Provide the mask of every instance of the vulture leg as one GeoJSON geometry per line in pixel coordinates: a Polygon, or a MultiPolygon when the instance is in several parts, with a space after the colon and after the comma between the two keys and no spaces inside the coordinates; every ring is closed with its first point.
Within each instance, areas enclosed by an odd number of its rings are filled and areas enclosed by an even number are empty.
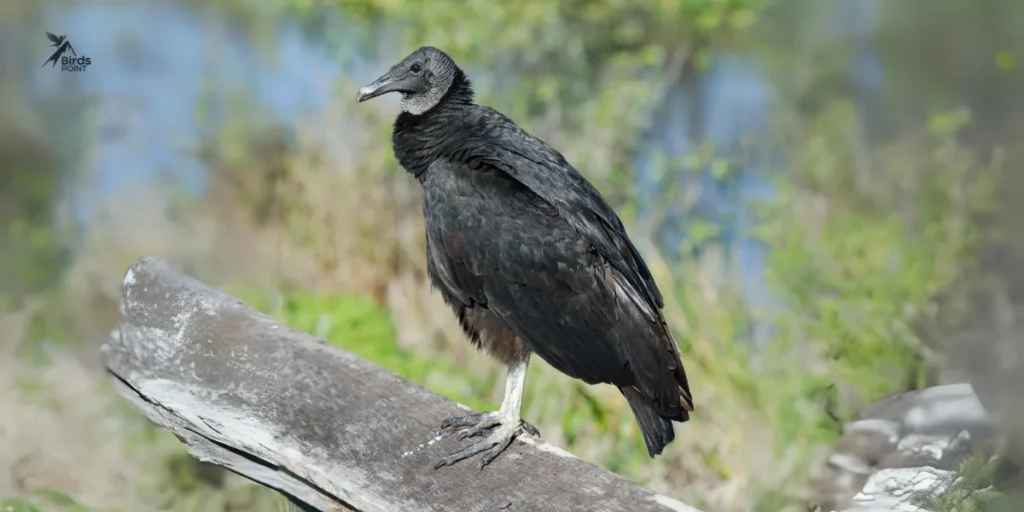
{"type": "Polygon", "coordinates": [[[439,459],[435,465],[435,469],[455,463],[481,453],[480,464],[481,469],[491,462],[507,448],[516,437],[524,433],[539,436],[539,431],[521,418],[521,408],[525,387],[525,383],[529,362],[529,355],[522,361],[509,365],[504,397],[500,410],[445,419],[442,423],[442,432],[461,429],[458,436],[458,440],[479,436],[485,437],[471,445],[439,459]]]}

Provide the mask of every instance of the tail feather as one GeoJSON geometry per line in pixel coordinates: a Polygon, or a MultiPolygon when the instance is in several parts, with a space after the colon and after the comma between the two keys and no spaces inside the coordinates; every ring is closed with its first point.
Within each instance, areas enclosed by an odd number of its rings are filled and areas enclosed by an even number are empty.
{"type": "Polygon", "coordinates": [[[678,345],[667,324],[663,322],[662,327],[670,342],[669,344],[676,366],[673,376],[678,386],[680,394],[680,404],[686,411],[682,413],[685,417],[681,421],[688,419],[688,412],[694,412],[694,404],[684,366],[681,360],[678,345]]]}
{"type": "MultiPolygon", "coordinates": [[[[658,415],[639,391],[632,388],[619,388],[627,400],[639,425],[649,454],[652,458],[662,453],[664,447],[674,440],[674,429],[671,420],[658,415]]],[[[688,416],[684,410],[683,416],[688,416]]]]}

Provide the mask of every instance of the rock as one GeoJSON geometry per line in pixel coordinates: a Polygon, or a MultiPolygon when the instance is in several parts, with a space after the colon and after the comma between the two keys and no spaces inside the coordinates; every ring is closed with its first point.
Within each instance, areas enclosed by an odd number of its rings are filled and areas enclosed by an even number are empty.
{"type": "Polygon", "coordinates": [[[970,384],[951,384],[893,395],[865,408],[858,419],[846,425],[844,434],[828,458],[821,474],[814,482],[816,504],[820,510],[851,512],[886,511],[928,512],[908,499],[916,491],[940,492],[956,480],[954,472],[971,454],[978,441],[991,437],[995,431],[990,416],[977,398],[970,384]]]}
{"type": "Polygon", "coordinates": [[[871,476],[861,490],[852,500],[851,506],[843,510],[843,512],[933,512],[915,504],[915,493],[932,492],[943,489],[957,479],[954,472],[925,466],[912,468],[882,469],[871,476]]]}

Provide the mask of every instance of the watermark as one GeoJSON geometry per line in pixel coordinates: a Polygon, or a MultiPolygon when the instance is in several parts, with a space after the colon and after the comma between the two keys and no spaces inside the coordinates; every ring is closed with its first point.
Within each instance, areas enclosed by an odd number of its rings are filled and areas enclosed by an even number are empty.
{"type": "Polygon", "coordinates": [[[70,72],[83,72],[91,63],[91,58],[84,56],[79,56],[75,51],[66,35],[58,36],[48,32],[46,34],[51,43],[51,46],[56,48],[53,54],[44,62],[43,67],[49,63],[54,68],[59,62],[61,66],[61,71],[70,72]]]}

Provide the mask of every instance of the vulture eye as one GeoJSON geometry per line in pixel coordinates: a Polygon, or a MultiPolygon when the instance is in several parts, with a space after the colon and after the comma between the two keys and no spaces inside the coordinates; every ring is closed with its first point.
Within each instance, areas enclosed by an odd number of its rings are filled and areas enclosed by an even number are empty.
{"type": "Polygon", "coordinates": [[[416,63],[415,63],[410,67],[410,71],[415,74],[419,74],[421,72],[421,68],[420,64],[416,63]]]}

